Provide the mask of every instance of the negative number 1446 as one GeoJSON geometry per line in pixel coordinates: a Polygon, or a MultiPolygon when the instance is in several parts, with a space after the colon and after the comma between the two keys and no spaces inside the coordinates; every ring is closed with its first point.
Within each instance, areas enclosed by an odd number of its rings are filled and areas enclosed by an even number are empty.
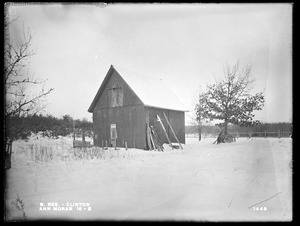
{"type": "Polygon", "coordinates": [[[256,211],[267,211],[267,207],[253,207],[253,210],[256,211]]]}

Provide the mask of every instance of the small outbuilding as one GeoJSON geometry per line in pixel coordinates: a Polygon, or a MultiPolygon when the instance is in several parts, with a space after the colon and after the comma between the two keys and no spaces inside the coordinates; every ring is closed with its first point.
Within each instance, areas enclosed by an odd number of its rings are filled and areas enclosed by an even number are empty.
{"type": "Polygon", "coordinates": [[[94,146],[102,146],[106,144],[109,146],[115,145],[123,148],[126,142],[128,148],[136,148],[149,150],[155,148],[155,142],[164,143],[181,143],[185,144],[185,115],[186,109],[176,96],[172,92],[161,79],[147,76],[111,65],[101,85],[87,112],[93,113],[94,146]]]}

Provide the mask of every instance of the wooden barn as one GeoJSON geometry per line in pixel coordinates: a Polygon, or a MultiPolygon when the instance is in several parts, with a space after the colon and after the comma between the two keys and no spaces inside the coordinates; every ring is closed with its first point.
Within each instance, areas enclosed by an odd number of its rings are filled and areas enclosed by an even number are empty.
{"type": "Polygon", "coordinates": [[[185,143],[185,115],[186,109],[168,87],[164,83],[161,79],[146,76],[111,65],[101,85],[87,112],[93,113],[94,145],[99,146],[106,145],[111,146],[124,147],[126,141],[127,148],[136,148],[150,150],[155,148],[155,141],[161,143],[185,143]]]}

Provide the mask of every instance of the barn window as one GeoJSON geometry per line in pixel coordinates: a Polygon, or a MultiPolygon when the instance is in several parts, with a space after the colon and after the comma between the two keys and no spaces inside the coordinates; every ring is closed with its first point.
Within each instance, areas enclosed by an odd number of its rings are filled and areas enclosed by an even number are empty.
{"type": "Polygon", "coordinates": [[[117,138],[117,133],[116,124],[110,124],[110,134],[111,140],[116,140],[117,138]]]}
{"type": "Polygon", "coordinates": [[[111,145],[114,147],[116,147],[117,131],[116,124],[110,124],[110,131],[111,145]]]}
{"type": "Polygon", "coordinates": [[[112,107],[123,106],[123,92],[122,87],[114,87],[108,90],[109,94],[109,106],[112,107]]]}

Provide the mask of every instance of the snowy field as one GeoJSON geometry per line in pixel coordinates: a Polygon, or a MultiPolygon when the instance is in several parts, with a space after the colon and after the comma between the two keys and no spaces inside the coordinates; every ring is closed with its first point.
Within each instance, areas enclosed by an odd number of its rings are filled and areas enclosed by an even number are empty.
{"type": "Polygon", "coordinates": [[[57,140],[21,141],[15,142],[13,146],[12,167],[8,172],[7,177],[8,190],[6,196],[6,220],[20,220],[24,219],[22,212],[13,207],[12,203],[19,196],[24,205],[23,211],[27,220],[101,220],[149,220],[154,221],[158,220],[201,221],[288,221],[292,220],[292,138],[255,138],[251,139],[241,138],[235,143],[213,145],[214,138],[207,138],[200,142],[195,138],[187,138],[187,144],[183,150],[167,150],[163,152],[152,152],[134,149],[107,150],[103,151],[100,158],[85,156],[81,158],[74,158],[70,155],[72,143],[71,138],[61,138],[57,140]],[[46,158],[35,161],[33,152],[41,143],[52,153],[46,158]]]}

